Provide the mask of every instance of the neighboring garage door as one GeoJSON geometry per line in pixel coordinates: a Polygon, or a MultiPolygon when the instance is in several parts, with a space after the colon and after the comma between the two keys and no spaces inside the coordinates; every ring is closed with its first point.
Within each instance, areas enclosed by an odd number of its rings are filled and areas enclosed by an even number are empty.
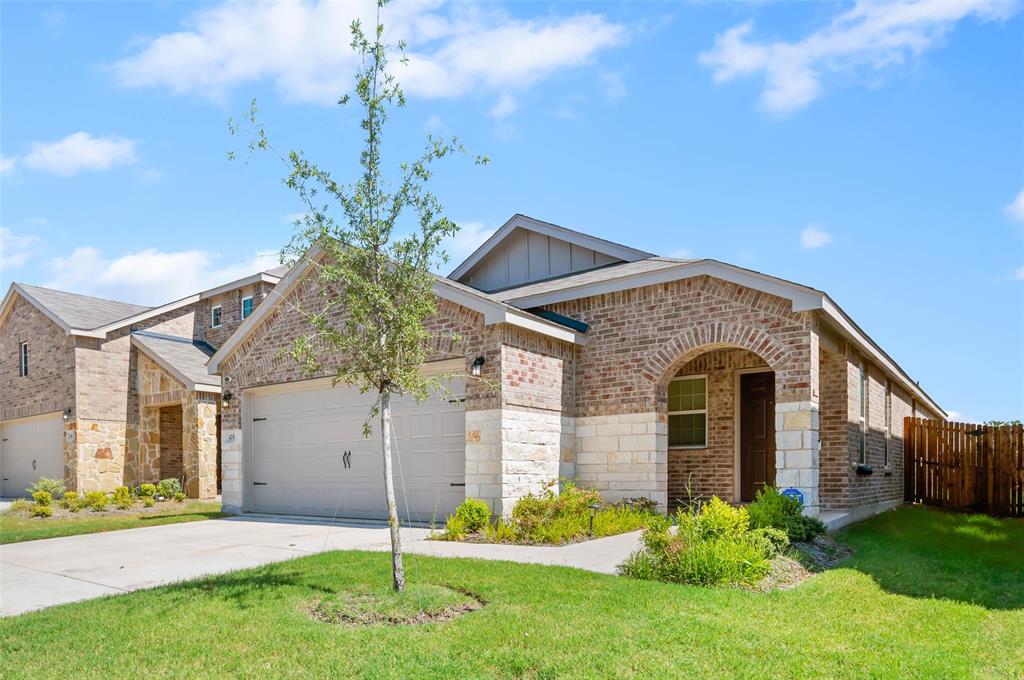
{"type": "Polygon", "coordinates": [[[63,431],[63,420],[61,412],[37,417],[6,421],[0,424],[0,472],[3,476],[0,485],[0,495],[7,497],[27,496],[26,488],[42,477],[64,480],[63,431]]]}
{"type": "MultiPolygon", "coordinates": [[[[268,394],[256,392],[250,397],[252,490],[250,509],[257,512],[335,517],[386,518],[379,417],[374,419],[372,437],[365,439],[362,432],[373,398],[347,386],[309,388],[301,384],[271,388],[268,394]]],[[[452,383],[450,396],[437,395],[418,405],[412,398],[392,399],[394,436],[392,443],[396,497],[400,520],[426,522],[445,519],[464,498],[465,462],[465,414],[462,400],[464,381],[452,383]]]]}

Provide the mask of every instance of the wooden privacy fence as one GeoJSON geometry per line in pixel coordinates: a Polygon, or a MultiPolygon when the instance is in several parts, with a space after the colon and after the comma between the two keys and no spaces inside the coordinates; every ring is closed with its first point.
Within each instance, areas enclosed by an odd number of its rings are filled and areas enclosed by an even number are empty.
{"type": "Polygon", "coordinates": [[[1024,516],[1024,425],[992,426],[950,422],[907,417],[904,422],[905,486],[905,500],[954,509],[981,512],[999,516],[1024,516]]]}

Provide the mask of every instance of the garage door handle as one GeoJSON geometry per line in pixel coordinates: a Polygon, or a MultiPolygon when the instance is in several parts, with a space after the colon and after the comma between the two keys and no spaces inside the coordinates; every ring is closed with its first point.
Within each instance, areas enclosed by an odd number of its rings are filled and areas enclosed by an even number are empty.
{"type": "Polygon", "coordinates": [[[450,487],[464,487],[467,485],[464,483],[454,483],[454,482],[449,484],[450,487]]]}
{"type": "Polygon", "coordinates": [[[268,484],[265,482],[253,482],[253,485],[256,486],[265,486],[268,484]]]}

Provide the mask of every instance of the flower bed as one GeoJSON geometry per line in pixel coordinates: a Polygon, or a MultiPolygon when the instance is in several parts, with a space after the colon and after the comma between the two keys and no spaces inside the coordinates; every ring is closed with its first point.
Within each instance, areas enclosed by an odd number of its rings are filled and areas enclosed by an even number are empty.
{"type": "Polygon", "coordinates": [[[559,545],[629,532],[644,528],[655,518],[653,502],[644,498],[631,499],[619,504],[607,504],[595,490],[580,488],[563,479],[557,493],[551,484],[541,495],[528,494],[517,501],[510,517],[492,519],[488,505],[479,499],[468,499],[447,519],[444,529],[434,533],[432,537],[438,540],[538,545],[559,545]]]}

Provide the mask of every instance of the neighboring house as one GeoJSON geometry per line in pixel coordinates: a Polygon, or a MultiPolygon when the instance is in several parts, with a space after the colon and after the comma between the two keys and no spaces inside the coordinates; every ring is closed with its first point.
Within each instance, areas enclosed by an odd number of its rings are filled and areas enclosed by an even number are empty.
{"type": "MultiPolygon", "coordinates": [[[[831,509],[850,519],[901,502],[903,495],[902,425],[905,415],[944,419],[946,413],[826,295],[815,289],[720,262],[660,257],[517,214],[448,277],[437,279],[438,312],[426,324],[436,337],[427,371],[479,373],[484,380],[455,380],[451,388],[465,399],[436,396],[419,405],[407,398],[395,401],[397,495],[403,520],[441,519],[467,496],[485,499],[496,514],[508,514],[517,498],[566,476],[598,490],[609,500],[645,496],[664,509],[696,495],[716,495],[733,502],[749,501],[765,484],[799,490],[811,515],[831,509]]],[[[384,515],[379,440],[361,436],[372,398],[353,387],[332,387],[330,378],[306,379],[295,362],[280,353],[308,329],[301,310],[313,308],[318,291],[311,269],[315,250],[287,271],[270,299],[227,339],[210,361],[209,371],[224,377],[222,422],[223,502],[228,510],[335,516],[376,517],[384,515]]]]}
{"type": "Polygon", "coordinates": [[[188,496],[214,498],[218,485],[220,377],[207,374],[206,363],[215,350],[264,299],[283,274],[279,267],[156,307],[146,307],[16,283],[11,286],[0,309],[0,496],[24,496],[26,487],[40,477],[62,478],[69,489],[110,491],[122,484],[132,485],[172,477],[181,479],[188,496]]]}

